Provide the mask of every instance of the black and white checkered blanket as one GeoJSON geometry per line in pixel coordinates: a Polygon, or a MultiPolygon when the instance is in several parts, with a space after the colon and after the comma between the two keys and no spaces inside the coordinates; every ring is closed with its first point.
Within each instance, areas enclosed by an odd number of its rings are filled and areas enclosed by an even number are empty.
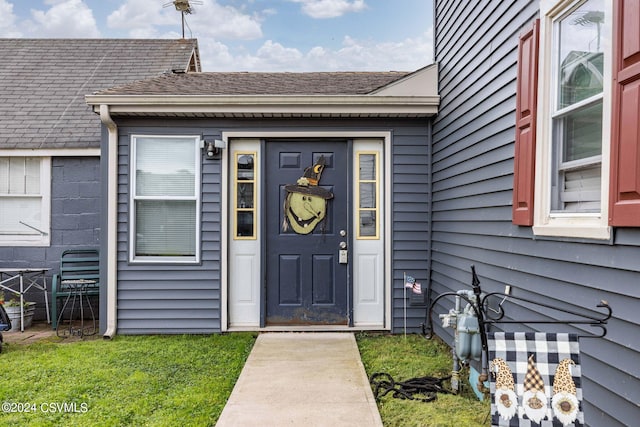
{"type": "Polygon", "coordinates": [[[576,426],[582,426],[584,422],[584,415],[582,407],[581,367],[579,361],[579,345],[577,335],[565,333],[488,332],[489,363],[498,358],[504,360],[510,369],[513,376],[518,405],[515,415],[509,421],[500,416],[495,400],[496,386],[496,379],[495,375],[490,375],[492,426],[506,426],[511,427],[522,426],[561,427],[565,424],[555,417],[552,411],[552,404],[554,376],[560,362],[564,359],[572,359],[571,376],[576,388],[575,396],[580,403],[575,421],[565,425],[576,426]],[[523,397],[525,390],[525,377],[529,368],[528,360],[532,354],[544,386],[544,394],[547,399],[546,403],[548,410],[547,414],[538,424],[526,416],[523,409],[523,397]]]}

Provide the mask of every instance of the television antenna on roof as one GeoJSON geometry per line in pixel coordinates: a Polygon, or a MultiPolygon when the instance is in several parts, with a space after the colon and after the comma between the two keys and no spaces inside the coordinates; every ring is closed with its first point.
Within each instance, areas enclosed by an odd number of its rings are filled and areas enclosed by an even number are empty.
{"type": "Polygon", "coordinates": [[[181,12],[182,22],[182,38],[185,39],[185,15],[190,14],[194,14],[195,10],[191,4],[203,5],[202,1],[198,0],[173,0],[173,1],[165,3],[162,8],[170,7],[172,3],[177,11],[181,12]]]}
{"type": "Polygon", "coordinates": [[[599,52],[601,51],[600,42],[601,44],[601,27],[604,22],[604,12],[600,11],[582,11],[577,13],[577,15],[572,22],[573,25],[589,26],[596,25],[597,29],[597,37],[596,35],[597,46],[596,51],[599,52]]]}

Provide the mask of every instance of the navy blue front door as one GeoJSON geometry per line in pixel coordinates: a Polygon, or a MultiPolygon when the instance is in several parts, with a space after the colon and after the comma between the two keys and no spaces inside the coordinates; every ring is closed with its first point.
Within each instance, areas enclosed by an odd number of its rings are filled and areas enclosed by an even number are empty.
{"type": "Polygon", "coordinates": [[[302,140],[298,141],[270,141],[266,142],[266,187],[265,191],[266,211],[266,310],[265,321],[267,325],[348,325],[348,269],[344,259],[339,259],[340,247],[348,244],[349,209],[348,205],[350,186],[348,182],[349,157],[347,140],[302,140]],[[325,165],[317,185],[334,194],[332,198],[326,200],[326,214],[324,219],[316,224],[312,232],[305,234],[296,231],[287,223],[285,209],[292,209],[285,201],[292,188],[305,173],[305,169],[318,163],[323,155],[325,165]]]}

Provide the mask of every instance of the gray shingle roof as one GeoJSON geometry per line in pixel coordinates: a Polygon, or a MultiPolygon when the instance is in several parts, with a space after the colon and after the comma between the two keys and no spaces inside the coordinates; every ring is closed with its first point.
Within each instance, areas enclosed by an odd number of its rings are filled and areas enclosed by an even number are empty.
{"type": "Polygon", "coordinates": [[[196,40],[92,39],[0,39],[0,149],[79,148],[100,147],[100,120],[86,103],[84,96],[93,92],[147,78],[160,75],[175,69],[186,71],[193,68],[200,69],[196,40]]]}
{"type": "Polygon", "coordinates": [[[364,95],[389,84],[410,74],[406,72],[321,72],[287,73],[226,72],[198,73],[165,75],[101,91],[98,95],[245,95],[364,95]]]}

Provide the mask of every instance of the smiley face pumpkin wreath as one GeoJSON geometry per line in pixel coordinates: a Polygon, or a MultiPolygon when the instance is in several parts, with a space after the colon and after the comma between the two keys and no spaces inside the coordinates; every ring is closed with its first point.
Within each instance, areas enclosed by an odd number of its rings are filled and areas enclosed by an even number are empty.
{"type": "Polygon", "coordinates": [[[325,156],[320,156],[315,164],[311,167],[306,168],[302,177],[298,179],[297,184],[286,185],[285,189],[287,193],[284,204],[284,208],[285,218],[283,222],[283,230],[287,231],[290,226],[297,234],[310,234],[316,227],[321,222],[325,219],[327,208],[327,200],[334,198],[334,194],[317,185],[326,164],[325,156]]]}

